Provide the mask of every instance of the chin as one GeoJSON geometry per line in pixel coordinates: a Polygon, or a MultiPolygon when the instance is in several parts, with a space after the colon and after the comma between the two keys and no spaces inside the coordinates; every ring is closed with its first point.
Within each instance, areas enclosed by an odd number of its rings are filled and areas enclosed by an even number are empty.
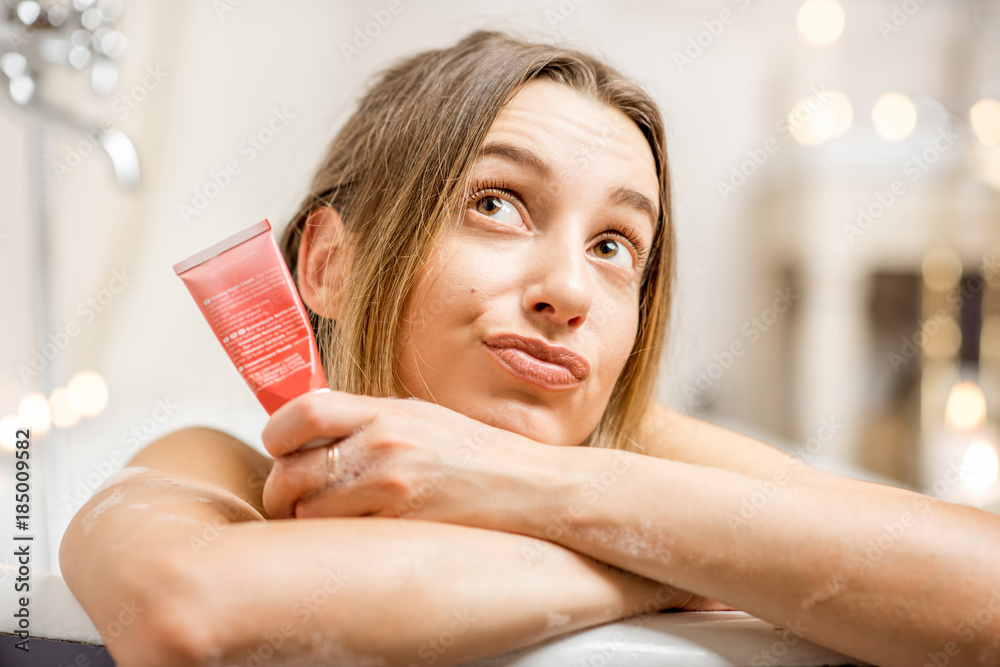
{"type": "Polygon", "coordinates": [[[566,439],[566,434],[556,418],[545,406],[529,404],[520,399],[514,399],[493,397],[484,399],[467,410],[461,410],[465,414],[490,426],[514,433],[544,444],[563,444],[566,439]]]}

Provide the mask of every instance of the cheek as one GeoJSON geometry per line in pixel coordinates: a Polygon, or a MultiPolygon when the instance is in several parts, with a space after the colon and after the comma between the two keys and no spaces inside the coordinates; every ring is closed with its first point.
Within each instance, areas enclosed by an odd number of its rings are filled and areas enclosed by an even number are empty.
{"type": "Polygon", "coordinates": [[[417,278],[402,322],[403,334],[400,346],[400,371],[407,389],[412,393],[413,385],[429,381],[449,368],[460,372],[462,363],[455,364],[455,353],[468,347],[477,332],[470,325],[487,309],[487,296],[491,282],[488,265],[484,265],[484,258],[476,255],[471,244],[446,244],[440,251],[429,257],[425,268],[417,278]]]}
{"type": "Polygon", "coordinates": [[[429,261],[426,268],[416,280],[406,316],[412,338],[430,334],[439,335],[443,330],[467,321],[470,315],[474,313],[484,293],[482,287],[486,278],[483,265],[477,262],[466,247],[446,247],[429,261]]]}
{"type": "Polygon", "coordinates": [[[591,338],[591,345],[596,339],[604,377],[612,382],[616,379],[627,361],[634,345],[638,331],[638,297],[631,299],[619,294],[603,293],[595,296],[589,317],[588,338],[591,338]]]}

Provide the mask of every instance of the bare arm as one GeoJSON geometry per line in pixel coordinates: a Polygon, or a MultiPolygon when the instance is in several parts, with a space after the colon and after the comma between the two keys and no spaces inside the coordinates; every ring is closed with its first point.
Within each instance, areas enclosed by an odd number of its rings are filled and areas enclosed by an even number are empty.
{"type": "Polygon", "coordinates": [[[652,402],[637,439],[643,453],[651,456],[733,471],[754,478],[773,481],[775,475],[785,475],[800,483],[857,488],[888,493],[906,493],[905,489],[846,478],[814,468],[803,463],[816,454],[815,444],[821,445],[834,436],[839,425],[833,422],[823,425],[815,441],[803,445],[797,457],[756,439],[697,418],[677,412],[658,402],[652,402]]]}
{"type": "Polygon", "coordinates": [[[535,494],[539,510],[525,515],[523,525],[500,527],[531,535],[553,535],[556,542],[594,558],[743,609],[823,645],[883,666],[924,664],[932,655],[953,665],[995,664],[1000,658],[1000,518],[975,508],[938,501],[903,489],[845,479],[808,468],[798,460],[738,434],[706,424],[660,423],[664,430],[649,429],[640,445],[663,458],[597,449],[553,449],[551,466],[567,471],[560,486],[535,494]],[[757,444],[751,449],[764,455],[757,459],[738,455],[747,440],[757,444]],[[671,440],[679,434],[702,437],[687,448],[671,440]],[[708,443],[702,458],[693,448],[708,443]],[[727,448],[735,454],[727,460],[721,455],[727,448]],[[671,451],[681,460],[664,460],[671,451]]]}
{"type": "Polygon", "coordinates": [[[210,664],[217,659],[247,660],[247,651],[273,653],[272,664],[302,664],[309,660],[343,656],[362,663],[363,658],[386,659],[390,665],[418,660],[446,666],[523,646],[570,631],[646,611],[683,605],[691,597],[554,545],[537,556],[537,540],[519,535],[427,522],[384,519],[329,519],[265,521],[259,491],[271,461],[231,437],[209,429],[191,429],[171,434],[138,453],[129,464],[148,468],[97,493],[72,520],[61,545],[60,561],[67,584],[101,632],[110,653],[121,666],[210,664]],[[121,634],[109,631],[128,603],[138,612],[121,634]]]}

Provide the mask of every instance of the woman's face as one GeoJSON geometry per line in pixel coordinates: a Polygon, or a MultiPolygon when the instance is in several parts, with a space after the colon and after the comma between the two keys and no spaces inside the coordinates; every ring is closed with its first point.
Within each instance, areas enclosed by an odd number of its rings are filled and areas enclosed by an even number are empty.
{"type": "Polygon", "coordinates": [[[621,111],[592,101],[563,84],[538,79],[525,85],[496,118],[472,169],[470,197],[454,229],[443,238],[416,281],[406,316],[400,366],[404,395],[438,403],[483,422],[553,445],[580,445],[598,423],[637,336],[640,280],[658,215],[658,181],[652,152],[639,128],[621,111]],[[568,349],[580,357],[568,365],[545,363],[522,351],[503,349],[502,334],[513,334],[568,349]]]}

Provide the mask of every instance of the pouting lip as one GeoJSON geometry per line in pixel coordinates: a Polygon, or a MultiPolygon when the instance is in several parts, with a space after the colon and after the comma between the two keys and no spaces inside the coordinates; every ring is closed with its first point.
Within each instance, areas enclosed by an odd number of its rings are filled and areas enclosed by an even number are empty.
{"type": "Polygon", "coordinates": [[[550,344],[538,338],[529,337],[514,333],[496,333],[485,337],[484,342],[487,346],[501,348],[513,348],[521,350],[543,361],[563,366],[569,370],[578,380],[583,380],[589,375],[591,368],[590,363],[585,356],[579,354],[564,346],[550,344]]]}

